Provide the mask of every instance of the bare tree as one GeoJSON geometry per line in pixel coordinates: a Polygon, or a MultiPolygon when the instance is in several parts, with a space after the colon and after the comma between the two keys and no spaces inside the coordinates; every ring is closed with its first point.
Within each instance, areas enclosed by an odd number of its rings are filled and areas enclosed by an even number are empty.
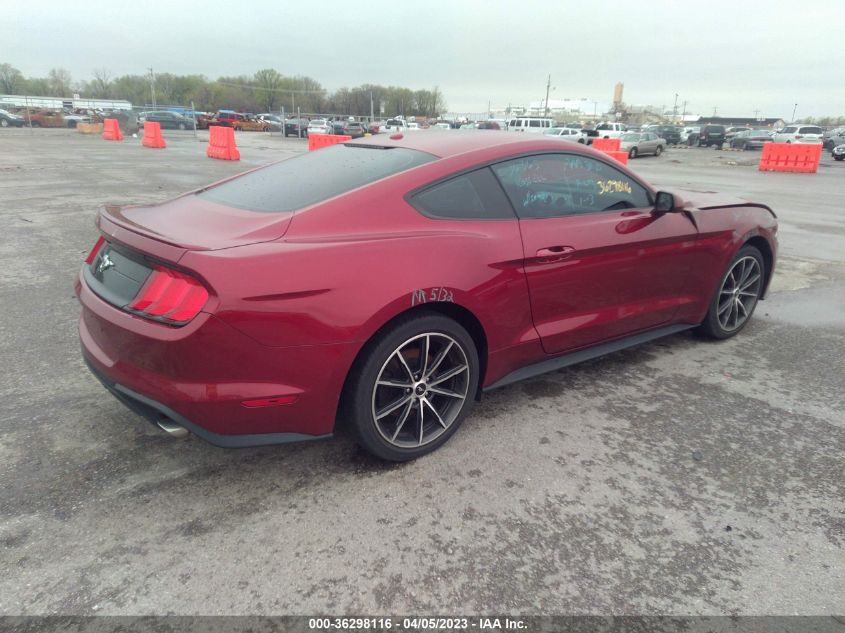
{"type": "Polygon", "coordinates": [[[70,72],[63,68],[52,68],[48,74],[48,80],[52,96],[61,97],[70,96],[72,78],[70,72]]]}
{"type": "Polygon", "coordinates": [[[112,76],[108,69],[101,67],[93,70],[94,81],[92,82],[98,97],[106,98],[110,96],[111,80],[112,76]]]}
{"type": "Polygon", "coordinates": [[[24,78],[20,71],[16,68],[7,63],[2,63],[0,66],[0,91],[4,94],[15,94],[19,88],[23,88],[24,78]]]}

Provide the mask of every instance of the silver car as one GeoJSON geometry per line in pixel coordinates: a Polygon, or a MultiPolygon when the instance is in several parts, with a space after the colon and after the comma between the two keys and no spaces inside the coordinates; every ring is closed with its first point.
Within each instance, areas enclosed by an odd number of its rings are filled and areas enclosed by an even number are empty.
{"type": "Polygon", "coordinates": [[[621,140],[620,149],[627,152],[630,158],[635,158],[640,155],[651,154],[658,156],[662,153],[667,143],[666,140],[660,137],[654,132],[636,132],[632,133],[626,133],[621,136],[621,140]]]}

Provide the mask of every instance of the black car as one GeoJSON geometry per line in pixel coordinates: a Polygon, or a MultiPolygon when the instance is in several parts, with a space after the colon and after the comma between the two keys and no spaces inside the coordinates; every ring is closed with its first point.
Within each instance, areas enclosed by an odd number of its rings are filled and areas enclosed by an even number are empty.
{"type": "Polygon", "coordinates": [[[729,144],[731,148],[742,149],[746,150],[753,149],[762,149],[764,144],[772,142],[771,131],[766,129],[758,129],[750,130],[746,129],[738,132],[730,139],[729,144]]]}
{"type": "Polygon", "coordinates": [[[159,122],[161,129],[174,129],[185,130],[193,127],[193,122],[188,118],[178,113],[170,111],[148,111],[143,118],[143,122],[159,122]]]}
{"type": "Polygon", "coordinates": [[[688,144],[691,146],[707,146],[705,147],[715,146],[720,149],[725,141],[726,135],[726,131],[725,126],[709,124],[703,125],[698,133],[691,133],[688,138],[688,144]]]}
{"type": "Polygon", "coordinates": [[[845,143],[843,143],[834,147],[831,151],[831,155],[835,160],[840,161],[845,160],[845,143]]]}
{"type": "Polygon", "coordinates": [[[681,140],[681,129],[678,127],[670,125],[660,125],[649,129],[648,131],[656,133],[660,137],[665,139],[668,144],[675,145],[679,144],[681,140]]]}
{"type": "Polygon", "coordinates": [[[309,120],[305,119],[287,119],[285,122],[285,136],[295,136],[303,138],[307,138],[308,134],[307,131],[309,123],[309,120]]]}
{"type": "Polygon", "coordinates": [[[25,121],[23,117],[13,114],[3,109],[0,109],[0,127],[22,127],[25,121]]]}

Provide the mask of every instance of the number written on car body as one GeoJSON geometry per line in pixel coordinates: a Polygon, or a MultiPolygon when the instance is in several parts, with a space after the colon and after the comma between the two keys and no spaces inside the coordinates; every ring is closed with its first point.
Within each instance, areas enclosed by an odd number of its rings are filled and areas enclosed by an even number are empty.
{"type": "Polygon", "coordinates": [[[449,289],[444,287],[434,287],[427,289],[414,289],[411,294],[411,306],[433,302],[454,302],[453,292],[449,289]]]}

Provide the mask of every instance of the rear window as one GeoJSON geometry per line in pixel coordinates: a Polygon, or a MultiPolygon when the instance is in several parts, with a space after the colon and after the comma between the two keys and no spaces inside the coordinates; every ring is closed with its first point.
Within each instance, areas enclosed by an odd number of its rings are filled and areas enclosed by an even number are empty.
{"type": "Polygon", "coordinates": [[[782,133],[794,133],[797,131],[797,127],[789,126],[782,130],[782,133]]]}
{"type": "Polygon", "coordinates": [[[422,152],[405,148],[390,148],[386,149],[339,144],[297,156],[247,174],[198,193],[198,196],[223,205],[259,212],[290,212],[328,199],[384,178],[435,160],[435,156],[422,152]]]}
{"type": "Polygon", "coordinates": [[[720,125],[709,125],[704,127],[704,131],[708,133],[725,133],[725,127],[720,125]]]}
{"type": "Polygon", "coordinates": [[[823,134],[821,127],[810,126],[808,127],[801,127],[799,133],[804,134],[823,134]]]}

